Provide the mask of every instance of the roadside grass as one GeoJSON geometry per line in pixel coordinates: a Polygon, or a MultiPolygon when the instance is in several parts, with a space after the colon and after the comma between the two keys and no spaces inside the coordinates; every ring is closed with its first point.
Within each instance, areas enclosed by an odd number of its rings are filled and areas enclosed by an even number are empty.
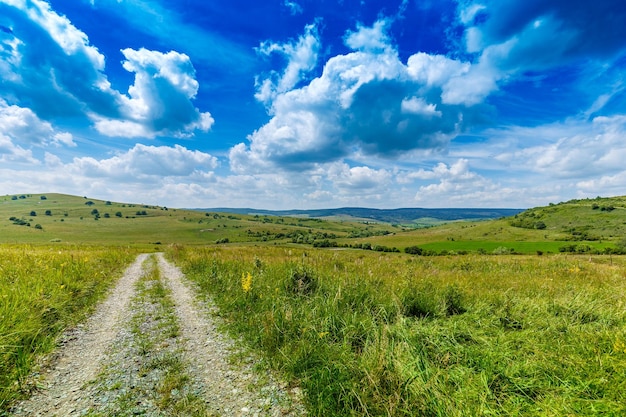
{"type": "Polygon", "coordinates": [[[102,247],[36,247],[24,245],[20,246],[0,246],[0,414],[13,401],[21,397],[30,387],[29,376],[33,370],[38,358],[56,348],[57,336],[64,330],[85,319],[135,255],[131,250],[102,247]]]}
{"type": "Polygon", "coordinates": [[[346,250],[339,251],[265,247],[199,248],[172,246],[167,253],[199,287],[202,293],[213,298],[231,329],[264,355],[271,365],[302,385],[311,416],[362,416],[461,416],[494,415],[556,416],[569,415],[626,415],[626,259],[618,257],[556,255],[552,256],[501,256],[425,257],[346,250]]]}
{"type": "Polygon", "coordinates": [[[163,283],[153,255],[144,263],[145,275],[136,283],[137,293],[132,302],[133,315],[128,326],[133,337],[130,346],[123,346],[122,349],[129,349],[137,355],[137,363],[117,365],[105,370],[100,378],[106,380],[104,388],[114,400],[107,402],[104,410],[89,410],[89,417],[116,415],[121,416],[143,415],[149,412],[150,404],[161,413],[174,416],[210,416],[200,395],[194,392],[193,382],[188,373],[188,364],[183,358],[182,346],[179,339],[180,330],[170,289],[163,283]]]}

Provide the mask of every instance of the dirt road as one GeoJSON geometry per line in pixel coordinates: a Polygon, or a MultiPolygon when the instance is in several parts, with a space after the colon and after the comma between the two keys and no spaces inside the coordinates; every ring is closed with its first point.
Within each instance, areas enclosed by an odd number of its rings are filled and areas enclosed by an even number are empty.
{"type": "Polygon", "coordinates": [[[30,399],[15,406],[12,411],[15,416],[99,416],[122,415],[164,416],[175,415],[224,416],[298,416],[304,414],[297,389],[288,389],[268,372],[255,369],[255,361],[247,355],[236,354],[233,341],[217,331],[216,320],[210,311],[213,307],[197,301],[194,292],[179,269],[167,261],[162,254],[139,255],[92,317],[83,325],[65,334],[62,339],[62,345],[51,361],[52,365],[44,372],[38,389],[30,399]]]}

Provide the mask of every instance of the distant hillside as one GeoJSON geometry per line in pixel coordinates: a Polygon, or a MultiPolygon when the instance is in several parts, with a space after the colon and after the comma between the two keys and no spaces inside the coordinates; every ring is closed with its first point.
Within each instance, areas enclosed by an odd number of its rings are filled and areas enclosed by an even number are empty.
{"type": "Polygon", "coordinates": [[[532,208],[516,215],[511,219],[510,224],[518,228],[540,230],[568,240],[581,240],[592,241],[621,238],[626,237],[626,196],[604,198],[599,197],[591,199],[578,199],[542,207],[532,208]]]}
{"type": "Polygon", "coordinates": [[[418,208],[378,209],[351,207],[346,208],[307,210],[260,210],[248,208],[221,208],[197,209],[201,211],[216,212],[225,212],[237,214],[308,217],[317,218],[340,217],[348,217],[360,219],[369,219],[373,221],[397,224],[421,223],[421,219],[435,219],[441,221],[476,220],[483,220],[514,216],[524,210],[520,209],[480,208],[440,208],[436,209],[418,208]]]}

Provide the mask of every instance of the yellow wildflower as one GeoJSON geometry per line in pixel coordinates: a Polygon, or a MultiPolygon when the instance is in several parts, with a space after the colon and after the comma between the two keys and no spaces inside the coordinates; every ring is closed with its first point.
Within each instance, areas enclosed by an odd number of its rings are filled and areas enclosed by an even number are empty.
{"type": "Polygon", "coordinates": [[[241,284],[242,288],[245,293],[249,293],[252,287],[252,275],[249,273],[242,273],[242,279],[241,284]]]}

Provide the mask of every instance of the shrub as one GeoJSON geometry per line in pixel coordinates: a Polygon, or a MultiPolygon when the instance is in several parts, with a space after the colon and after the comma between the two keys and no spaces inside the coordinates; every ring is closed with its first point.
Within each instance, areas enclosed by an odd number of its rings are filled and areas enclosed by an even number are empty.
{"type": "Polygon", "coordinates": [[[45,213],[46,216],[51,216],[52,214],[51,210],[46,210],[45,213]]]}
{"type": "Polygon", "coordinates": [[[120,218],[124,216],[123,215],[122,212],[119,211],[115,213],[115,216],[120,218]]]}
{"type": "Polygon", "coordinates": [[[417,246],[409,246],[411,247],[407,247],[404,249],[405,253],[410,254],[417,255],[421,255],[423,252],[422,248],[421,248],[417,246]]]}
{"type": "Polygon", "coordinates": [[[294,295],[305,296],[313,294],[318,289],[318,280],[312,271],[303,266],[300,266],[292,269],[285,283],[286,290],[294,295]]]}
{"type": "Polygon", "coordinates": [[[30,216],[34,217],[37,216],[36,211],[31,211],[30,214],[30,216]]]}

